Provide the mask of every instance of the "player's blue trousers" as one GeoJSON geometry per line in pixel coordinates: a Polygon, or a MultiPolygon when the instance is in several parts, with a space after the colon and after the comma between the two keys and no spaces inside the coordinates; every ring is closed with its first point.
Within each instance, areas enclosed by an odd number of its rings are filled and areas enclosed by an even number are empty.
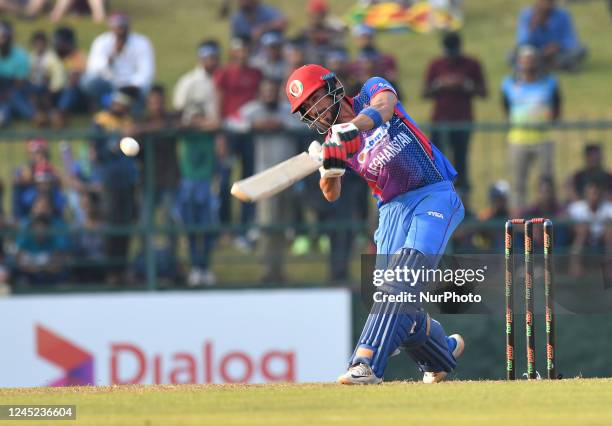
{"type": "MultiPolygon", "coordinates": [[[[382,205],[379,212],[379,226],[375,233],[374,238],[377,248],[377,268],[390,267],[398,260],[411,269],[428,268],[435,268],[453,232],[464,217],[463,205],[450,181],[444,181],[405,193],[382,205]]],[[[373,306],[350,363],[364,362],[370,365],[378,377],[382,377],[390,354],[401,345],[412,356],[423,371],[452,371],[455,365],[444,331],[438,322],[430,318],[419,306],[396,303],[387,304],[381,303],[373,306]]]]}

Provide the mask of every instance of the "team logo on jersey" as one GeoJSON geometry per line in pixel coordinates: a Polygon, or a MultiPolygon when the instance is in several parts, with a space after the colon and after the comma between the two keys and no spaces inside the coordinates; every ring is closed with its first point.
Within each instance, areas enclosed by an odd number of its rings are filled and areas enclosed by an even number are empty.
{"type": "Polygon", "coordinates": [[[301,81],[299,80],[294,80],[290,83],[289,87],[289,91],[291,95],[297,98],[298,97],[302,94],[303,90],[303,85],[301,81]]]}
{"type": "Polygon", "coordinates": [[[365,162],[367,153],[378,144],[385,140],[389,139],[388,129],[390,128],[390,123],[388,122],[382,125],[376,129],[369,135],[364,138],[364,146],[358,157],[358,161],[361,165],[365,162]]]}
{"type": "Polygon", "coordinates": [[[426,213],[430,216],[435,217],[440,219],[444,219],[444,215],[442,213],[435,211],[429,211],[426,213]]]}

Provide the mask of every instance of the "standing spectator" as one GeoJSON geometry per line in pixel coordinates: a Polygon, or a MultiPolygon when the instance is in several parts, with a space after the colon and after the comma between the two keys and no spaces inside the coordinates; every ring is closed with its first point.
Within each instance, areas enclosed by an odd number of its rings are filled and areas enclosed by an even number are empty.
{"type": "MultiPolygon", "coordinates": [[[[104,220],[110,226],[118,227],[130,225],[136,217],[135,191],[137,180],[137,171],[133,159],[122,154],[119,149],[119,140],[121,136],[133,129],[133,120],[130,115],[131,101],[130,96],[118,90],[113,96],[109,110],[98,112],[94,117],[93,129],[97,131],[98,135],[93,141],[93,146],[96,151],[95,157],[99,165],[99,170],[101,178],[102,196],[104,220]]],[[[108,268],[107,280],[110,285],[116,286],[122,283],[125,278],[130,237],[123,234],[108,236],[106,242],[107,255],[113,266],[108,268]]]]}
{"type": "Polygon", "coordinates": [[[37,125],[42,126],[47,124],[49,119],[49,112],[51,111],[53,100],[65,84],[65,75],[61,61],[53,49],[50,48],[48,39],[45,33],[40,31],[33,34],[31,40],[31,52],[30,56],[31,70],[30,81],[32,86],[35,102],[35,113],[34,120],[37,125]]]}
{"type": "Polygon", "coordinates": [[[537,50],[529,46],[524,46],[519,49],[518,58],[518,66],[516,75],[506,77],[502,84],[503,108],[512,126],[508,135],[511,172],[514,179],[513,198],[512,208],[520,210],[525,207],[527,200],[527,182],[532,162],[537,159],[540,168],[539,173],[540,177],[553,175],[554,147],[547,130],[538,126],[545,126],[560,118],[561,112],[561,95],[557,80],[554,76],[543,74],[537,50]]]}
{"type": "MultiPolygon", "coordinates": [[[[423,93],[424,97],[434,99],[434,107],[432,115],[432,123],[471,123],[474,119],[472,100],[475,96],[487,97],[487,90],[481,66],[477,59],[464,55],[461,50],[461,39],[458,33],[447,33],[442,40],[443,57],[433,60],[428,66],[423,93]]],[[[470,129],[457,129],[448,131],[434,130],[432,134],[432,141],[445,152],[453,151],[453,163],[459,174],[457,178],[457,187],[469,191],[469,170],[468,157],[470,137],[470,129]]]]}
{"type": "Polygon", "coordinates": [[[518,48],[525,45],[533,46],[541,51],[544,64],[549,67],[566,70],[574,70],[586,56],[587,51],[585,47],[580,44],[569,12],[556,6],[557,0],[535,0],[534,6],[523,9],[519,17],[516,34],[516,44],[518,48]]]}
{"type": "Polygon", "coordinates": [[[221,115],[222,119],[226,119],[236,114],[241,107],[248,102],[254,99],[257,95],[262,75],[261,71],[248,65],[249,55],[249,48],[246,39],[236,38],[231,41],[228,65],[220,68],[214,77],[221,99],[221,115]]]}
{"type": "MultiPolygon", "coordinates": [[[[470,123],[474,121],[472,101],[475,96],[486,97],[487,91],[484,77],[479,61],[462,53],[462,45],[460,36],[456,33],[448,33],[443,37],[442,44],[444,56],[433,60],[429,65],[425,78],[423,97],[434,99],[434,107],[432,115],[432,123],[470,123]]],[[[432,141],[445,152],[452,150],[452,161],[458,173],[456,186],[469,192],[469,173],[468,156],[470,136],[470,129],[459,129],[448,131],[433,130],[432,135],[432,141]]]]}
{"type": "Polygon", "coordinates": [[[261,71],[264,78],[279,80],[284,79],[287,74],[287,64],[284,58],[283,51],[283,45],[284,41],[282,35],[276,32],[272,32],[262,35],[261,40],[262,48],[258,54],[254,56],[251,65],[261,71]]]}
{"type": "MultiPolygon", "coordinates": [[[[301,124],[291,115],[288,103],[280,101],[280,91],[282,80],[265,79],[260,86],[260,93],[258,98],[244,105],[239,112],[240,129],[247,132],[258,131],[266,133],[254,137],[255,151],[255,174],[283,161],[297,153],[297,145],[295,140],[285,132],[289,128],[297,128],[301,124]]],[[[287,250],[285,230],[266,230],[261,240],[266,261],[264,274],[261,278],[262,283],[280,283],[285,281],[284,266],[284,254],[287,250]]],[[[293,207],[294,202],[291,198],[291,192],[286,191],[270,199],[257,203],[257,223],[266,226],[272,226],[291,222],[293,215],[293,207]]]]}
{"type": "MultiPolygon", "coordinates": [[[[215,138],[213,134],[201,131],[207,124],[206,118],[203,113],[191,116],[191,120],[183,125],[188,129],[192,127],[196,132],[187,132],[178,140],[178,160],[180,175],[180,181],[176,201],[176,207],[182,224],[187,227],[213,227],[218,224],[219,202],[218,186],[215,181],[217,167],[215,155],[215,138]]],[[[191,266],[186,283],[190,286],[213,285],[217,279],[211,269],[210,263],[213,249],[216,238],[215,232],[209,229],[204,231],[195,231],[191,230],[187,233],[191,266]]]]}
{"type": "Polygon", "coordinates": [[[329,11],[329,6],[326,0],[309,0],[307,7],[308,20],[308,24],[301,32],[301,36],[306,40],[307,48],[308,62],[315,63],[323,63],[327,52],[332,49],[344,47],[345,26],[341,20],[330,16],[329,11]]]}
{"type": "MultiPolygon", "coordinates": [[[[357,53],[358,59],[352,65],[352,71],[353,75],[360,76],[362,79],[374,75],[383,77],[392,83],[397,82],[398,74],[396,62],[394,56],[381,52],[375,42],[376,30],[365,24],[358,24],[353,28],[353,32],[358,50],[357,53]],[[373,69],[367,70],[370,60],[374,65],[373,69]]],[[[398,85],[394,84],[395,88],[398,85]]]]}
{"type": "Polygon", "coordinates": [[[584,198],[584,190],[588,182],[597,182],[601,183],[606,192],[612,191],[612,173],[604,168],[602,148],[600,144],[588,144],[584,150],[584,159],[585,163],[584,168],[576,172],[570,179],[570,200],[575,201],[584,198]]]}
{"type": "MultiPolygon", "coordinates": [[[[176,136],[171,130],[175,128],[177,123],[176,116],[167,111],[165,89],[160,85],[154,85],[148,95],[146,117],[137,123],[133,131],[134,136],[145,142],[143,146],[142,155],[145,161],[143,169],[146,175],[146,165],[147,150],[153,150],[154,160],[153,164],[154,188],[151,210],[147,211],[146,199],[141,203],[143,207],[142,214],[144,220],[148,211],[152,215],[153,221],[157,217],[161,219],[162,223],[167,226],[175,222],[172,213],[175,203],[175,196],[179,175],[176,151],[176,136]],[[157,207],[160,211],[160,215],[155,214],[157,207]]],[[[166,253],[169,257],[168,262],[174,263],[176,247],[176,238],[174,233],[170,233],[167,238],[166,253]]]]}
{"type": "Polygon", "coordinates": [[[149,39],[145,36],[131,31],[129,18],[126,14],[114,13],[108,20],[110,31],[102,34],[96,38],[92,44],[88,59],[86,73],[83,79],[83,88],[95,105],[107,106],[109,96],[114,90],[122,89],[130,94],[141,104],[153,81],[155,73],[155,61],[153,48],[149,39]]]}
{"type": "Polygon", "coordinates": [[[584,254],[593,254],[597,255],[608,254],[612,251],[612,201],[606,200],[605,195],[605,189],[600,181],[592,181],[587,183],[584,189],[584,198],[568,205],[568,217],[577,223],[574,227],[574,239],[572,245],[572,256],[570,256],[570,273],[574,276],[580,276],[583,272],[584,254]]]}
{"type": "Polygon", "coordinates": [[[13,30],[11,24],[6,21],[0,21],[0,127],[6,125],[14,115],[27,119],[33,118],[34,111],[29,99],[29,88],[27,80],[30,73],[30,64],[27,52],[22,47],[13,44],[13,30]]]}
{"type": "MultiPolygon", "coordinates": [[[[229,63],[220,69],[215,76],[215,81],[221,97],[221,118],[225,120],[237,116],[241,107],[256,97],[262,77],[261,71],[248,65],[249,50],[246,41],[235,37],[231,42],[229,63]]],[[[254,170],[253,145],[251,135],[231,135],[228,141],[233,151],[240,155],[241,161],[241,176],[246,177],[252,175],[254,170]]],[[[243,204],[241,212],[241,223],[245,225],[252,222],[254,211],[254,205],[243,204]]],[[[229,183],[222,182],[221,191],[229,194],[229,183]]],[[[241,239],[236,242],[244,247],[247,242],[241,239]]],[[[223,209],[229,212],[228,208],[223,209]]]]}
{"type": "Polygon", "coordinates": [[[80,87],[80,80],[86,68],[87,60],[86,54],[78,48],[75,32],[69,27],[59,27],[54,32],[53,37],[53,41],[55,52],[62,62],[65,79],[65,83],[59,92],[56,98],[55,107],[51,117],[52,123],[54,127],[59,128],[65,126],[67,113],[78,112],[86,110],[86,101],[85,96],[80,87]]]}
{"type": "Polygon", "coordinates": [[[275,31],[283,33],[287,25],[287,19],[280,11],[270,6],[262,4],[259,0],[239,0],[238,10],[231,16],[231,33],[233,38],[242,38],[250,40],[257,45],[261,36],[268,32],[275,31]]]}
{"type": "Polygon", "coordinates": [[[206,40],[199,45],[197,52],[199,62],[193,70],[180,77],[174,89],[173,103],[174,109],[180,113],[182,122],[188,125],[193,124],[193,120],[204,120],[203,126],[209,129],[218,129],[220,122],[220,101],[218,92],[215,85],[214,76],[220,66],[220,51],[218,43],[214,40],[206,40]]]}
{"type": "MultiPolygon", "coordinates": [[[[201,43],[197,51],[199,62],[195,68],[180,78],[175,88],[173,103],[174,107],[181,115],[181,122],[183,127],[198,131],[183,136],[183,139],[188,139],[191,144],[210,143],[210,135],[199,133],[218,130],[221,124],[220,95],[215,83],[214,77],[220,67],[220,49],[217,40],[208,40],[201,43]]],[[[229,208],[231,202],[229,190],[231,167],[226,155],[216,163],[220,188],[220,202],[219,217],[225,222],[229,222],[230,213],[229,208]]],[[[217,139],[217,146],[222,147],[227,146],[220,136],[217,139]]],[[[199,282],[201,274],[194,273],[192,282],[199,282]]]]}

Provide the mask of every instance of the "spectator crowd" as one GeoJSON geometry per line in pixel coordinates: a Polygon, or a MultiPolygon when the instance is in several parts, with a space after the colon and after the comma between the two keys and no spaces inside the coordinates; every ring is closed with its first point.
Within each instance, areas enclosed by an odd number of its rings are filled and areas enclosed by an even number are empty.
{"type": "MultiPolygon", "coordinates": [[[[257,0],[239,0],[230,18],[230,33],[226,63],[219,39],[208,38],[192,48],[194,66],[180,77],[172,89],[155,83],[155,48],[147,36],[132,30],[130,17],[124,13],[107,14],[103,0],[82,2],[58,1],[50,12],[55,22],[72,8],[85,7],[96,21],[107,20],[108,31],[97,36],[86,53],[79,45],[76,32],[70,26],[59,26],[51,33],[33,32],[27,49],[15,43],[14,27],[8,20],[0,21],[0,127],[24,118],[38,127],[65,128],[78,114],[91,120],[92,137],[86,146],[62,143],[56,152],[45,139],[33,139],[26,143],[28,162],[14,171],[10,215],[0,212],[0,227],[15,229],[15,246],[0,243],[0,283],[36,286],[73,280],[80,282],[104,282],[116,286],[145,277],[145,246],[153,243],[159,279],[175,283],[181,276],[189,286],[215,284],[211,261],[219,237],[219,224],[229,224],[238,216],[240,225],[232,238],[236,248],[250,252],[259,247],[265,264],[261,282],[285,282],[285,254],[306,252],[316,243],[329,254],[330,280],[347,281],[356,231],[349,226],[332,226],[321,235],[303,235],[286,224],[315,220],[323,224],[362,223],[370,217],[367,185],[349,184],[335,204],[322,201],[315,176],[289,191],[257,205],[240,205],[240,212],[233,212],[229,192],[230,180],[237,175],[245,177],[265,169],[305,149],[312,137],[290,112],[282,91],[287,77],[297,66],[319,62],[337,74],[350,97],[357,94],[365,80],[374,75],[383,76],[402,91],[396,58],[378,43],[376,30],[362,23],[349,28],[331,13],[327,0],[308,0],[305,25],[291,37],[287,33],[288,19],[281,11],[257,0]],[[136,254],[131,248],[130,228],[155,221],[170,228],[162,243],[144,234],[136,254]],[[121,154],[117,142],[125,135],[147,142],[136,159],[121,154]],[[176,228],[186,235],[189,267],[183,269],[176,258],[180,244],[176,228]],[[152,156],[154,163],[150,198],[143,191],[147,177],[145,162],[152,156]],[[357,46],[351,57],[347,44],[357,46]]],[[[546,126],[562,118],[563,94],[555,72],[577,72],[588,51],[579,40],[571,15],[552,0],[536,0],[517,17],[516,45],[508,55],[511,71],[499,85],[500,107],[510,123],[508,141],[511,182],[499,181],[490,187],[488,208],[478,212],[470,211],[470,127],[456,125],[475,121],[473,101],[490,95],[485,71],[478,59],[466,54],[459,33],[443,34],[440,54],[425,68],[422,95],[433,103],[431,140],[448,155],[460,174],[456,184],[463,195],[469,221],[504,220],[511,216],[545,216],[571,219],[578,224],[563,228],[557,241],[577,253],[612,247],[612,175],[603,163],[603,143],[588,143],[584,153],[584,167],[571,176],[559,192],[554,177],[554,141],[546,126]],[[527,183],[531,171],[538,173],[537,192],[530,196],[527,183]]],[[[465,250],[499,250],[498,230],[472,229],[456,233],[455,248],[465,250]]],[[[0,10],[30,16],[44,12],[46,1],[17,2],[0,0],[0,10]]],[[[581,274],[581,264],[570,265],[574,274],[581,274]]]]}

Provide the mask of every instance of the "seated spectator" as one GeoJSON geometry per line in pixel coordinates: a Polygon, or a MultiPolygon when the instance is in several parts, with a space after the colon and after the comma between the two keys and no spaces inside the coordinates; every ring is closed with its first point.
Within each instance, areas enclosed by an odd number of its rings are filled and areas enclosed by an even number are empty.
{"type": "Polygon", "coordinates": [[[473,253],[477,248],[478,225],[477,223],[478,219],[472,207],[471,200],[471,196],[460,188],[457,192],[461,199],[464,206],[464,218],[461,226],[457,228],[452,237],[452,241],[453,253],[460,254],[473,253]]]}
{"type": "Polygon", "coordinates": [[[55,108],[51,117],[52,123],[55,128],[63,127],[66,123],[67,113],[81,113],[86,111],[87,104],[85,96],[80,87],[80,80],[86,68],[87,60],[86,54],[78,48],[77,43],[76,36],[73,30],[68,27],[60,27],[55,30],[53,37],[53,42],[55,51],[62,63],[65,83],[61,88],[55,99],[55,108]]]}
{"type": "Polygon", "coordinates": [[[283,51],[283,39],[281,34],[276,32],[265,33],[261,38],[261,42],[262,48],[258,54],[254,56],[250,64],[261,71],[263,77],[273,79],[283,79],[287,74],[287,64],[284,58],[283,51]]]}
{"type": "MultiPolygon", "coordinates": [[[[248,102],[256,98],[262,76],[261,71],[248,65],[249,51],[248,43],[243,39],[236,38],[231,41],[228,65],[220,68],[215,75],[215,81],[221,100],[221,119],[225,120],[237,115],[240,108],[248,102]]],[[[228,140],[228,144],[234,153],[239,154],[241,161],[241,169],[240,176],[244,178],[253,175],[253,143],[249,134],[240,135],[232,134],[228,140]]],[[[249,204],[242,204],[240,223],[244,225],[252,222],[254,215],[254,206],[249,204]]],[[[229,181],[223,178],[229,178],[229,164],[225,163],[223,165],[221,188],[221,194],[229,194],[229,181]]],[[[229,196],[222,198],[222,209],[228,216],[223,219],[229,218],[229,196]]],[[[247,247],[246,241],[241,239],[236,242],[242,247],[247,247]]]]}
{"type": "Polygon", "coordinates": [[[26,142],[26,145],[28,160],[27,164],[16,169],[14,175],[14,185],[27,187],[33,185],[34,181],[34,170],[38,164],[46,164],[50,162],[50,153],[48,141],[44,139],[33,139],[26,142]]]}
{"type": "Polygon", "coordinates": [[[81,208],[84,213],[84,219],[78,232],[73,235],[71,247],[72,257],[75,263],[72,269],[72,274],[75,281],[82,283],[100,283],[105,281],[106,277],[106,266],[105,236],[101,233],[104,223],[102,219],[102,209],[100,197],[97,192],[91,192],[85,191],[80,194],[79,200],[81,204],[81,208]]]}
{"type": "Polygon", "coordinates": [[[23,12],[23,2],[19,0],[0,0],[0,13],[3,13],[19,15],[23,12]]]}
{"type": "MultiPolygon", "coordinates": [[[[353,75],[359,76],[361,79],[368,78],[374,75],[382,77],[393,83],[397,82],[398,72],[395,58],[392,55],[381,52],[376,45],[375,40],[376,30],[364,24],[360,24],[353,27],[353,32],[358,50],[357,52],[358,58],[351,66],[353,75]],[[367,69],[369,64],[372,69],[367,69]]],[[[395,88],[398,85],[394,84],[395,88]]]]}
{"type": "Polygon", "coordinates": [[[585,186],[583,199],[571,203],[568,207],[568,217],[577,223],[574,227],[574,237],[572,245],[572,256],[570,256],[570,273],[574,276],[579,276],[583,274],[584,260],[582,255],[587,254],[599,255],[603,253],[609,254],[612,249],[612,201],[606,200],[603,184],[599,181],[590,181],[585,186]]]}
{"type": "Polygon", "coordinates": [[[513,209],[520,211],[527,205],[527,182],[533,161],[539,162],[539,177],[553,176],[554,143],[551,139],[550,132],[545,128],[537,127],[549,125],[561,117],[561,93],[557,80],[554,76],[545,74],[542,70],[538,51],[529,46],[524,46],[519,49],[517,71],[515,75],[506,77],[502,84],[503,108],[511,124],[511,128],[508,134],[510,167],[513,178],[513,209]]]}
{"type": "MultiPolygon", "coordinates": [[[[255,173],[265,170],[292,156],[297,154],[297,145],[295,139],[284,131],[299,128],[300,124],[291,114],[288,103],[280,100],[281,80],[265,79],[261,84],[258,98],[249,102],[240,108],[237,120],[241,123],[234,123],[238,129],[248,132],[257,131],[267,133],[254,136],[255,152],[255,173]]],[[[288,247],[284,230],[267,230],[260,239],[266,261],[261,282],[266,283],[280,283],[285,281],[284,266],[284,255],[288,247]]],[[[293,215],[293,202],[290,191],[286,191],[270,199],[257,203],[257,223],[266,226],[270,226],[291,222],[293,215]]]]}
{"type": "Polygon", "coordinates": [[[261,4],[260,0],[238,0],[238,10],[231,16],[231,34],[233,38],[241,38],[250,40],[257,45],[261,36],[266,33],[274,31],[283,33],[287,25],[287,20],[283,13],[269,5],[261,4]]]}
{"type": "MultiPolygon", "coordinates": [[[[55,23],[61,20],[67,13],[72,12],[80,14],[90,13],[94,22],[103,22],[106,15],[106,0],[57,0],[50,14],[51,21],[55,23]]],[[[38,15],[45,10],[49,1],[47,0],[28,0],[25,10],[26,16],[33,17],[38,15]]]]}
{"type": "Polygon", "coordinates": [[[576,172],[571,178],[569,183],[570,197],[570,201],[576,201],[584,197],[584,191],[585,187],[588,182],[600,182],[606,192],[612,191],[612,172],[605,169],[603,159],[602,146],[599,144],[588,144],[584,150],[584,168],[576,172]]]}
{"type": "Polygon", "coordinates": [[[46,196],[50,199],[53,209],[54,215],[61,216],[66,203],[65,198],[61,191],[59,181],[59,177],[56,171],[49,161],[49,154],[45,147],[46,141],[39,141],[35,140],[28,144],[28,148],[33,151],[32,156],[33,160],[28,166],[21,168],[15,176],[13,192],[13,216],[20,222],[25,220],[30,214],[35,200],[42,196],[46,196]],[[33,144],[34,148],[30,148],[33,144]]]}
{"type": "MultiPolygon", "coordinates": [[[[473,98],[478,97],[487,97],[486,84],[479,61],[462,53],[462,42],[458,33],[447,33],[442,40],[444,56],[435,59],[429,64],[425,79],[423,96],[435,100],[432,115],[432,123],[471,123],[473,119],[473,98]]],[[[452,151],[451,161],[459,174],[454,185],[469,192],[469,177],[468,156],[470,137],[470,130],[457,129],[443,133],[439,130],[432,132],[432,141],[444,152],[448,154],[452,151]]]]}
{"type": "Polygon", "coordinates": [[[199,62],[194,69],[182,76],[178,81],[174,90],[173,103],[174,109],[180,113],[182,123],[189,126],[197,124],[199,128],[212,130],[218,128],[220,124],[220,104],[219,95],[213,78],[219,68],[220,60],[220,51],[218,43],[212,39],[201,43],[198,48],[197,53],[199,62]]]}
{"type": "Polygon", "coordinates": [[[71,221],[71,225],[82,226],[85,220],[85,214],[82,208],[82,200],[80,200],[82,194],[94,193],[99,196],[102,191],[102,175],[100,162],[97,159],[98,152],[93,145],[85,146],[77,146],[64,141],[59,143],[61,164],[60,175],[63,192],[66,198],[66,205],[71,221]],[[73,152],[73,147],[76,147],[76,153],[73,152]]]}
{"type": "Polygon", "coordinates": [[[287,72],[284,78],[286,78],[296,69],[308,63],[306,56],[306,40],[302,37],[299,37],[288,40],[285,46],[284,52],[285,60],[287,64],[287,72]]]}
{"type": "Polygon", "coordinates": [[[66,275],[65,263],[68,244],[65,233],[66,227],[62,219],[54,215],[51,200],[42,194],[36,200],[33,206],[31,214],[22,226],[16,238],[17,252],[16,257],[16,268],[17,282],[32,285],[46,285],[59,283],[66,275]]]}
{"type": "MultiPolygon", "coordinates": [[[[10,279],[10,273],[9,269],[6,264],[6,258],[4,246],[4,234],[8,229],[8,225],[5,216],[3,203],[0,202],[0,297],[6,295],[10,294],[11,290],[9,285],[10,279]]],[[[4,186],[0,180],[0,200],[4,200],[4,186]]]]}
{"type": "MultiPolygon", "coordinates": [[[[554,219],[563,217],[565,212],[564,208],[558,200],[555,184],[553,178],[549,176],[545,176],[540,179],[538,183],[538,188],[535,202],[523,210],[519,216],[526,218],[549,218],[554,219]]],[[[567,246],[570,242],[570,233],[568,227],[561,223],[555,225],[554,244],[558,246],[567,246]]],[[[534,244],[539,245],[543,245],[543,233],[537,231],[534,235],[534,244]]]]}
{"type": "Polygon", "coordinates": [[[28,211],[32,209],[34,200],[42,196],[47,196],[51,204],[52,210],[52,214],[56,217],[62,217],[66,201],[65,197],[62,193],[58,174],[54,168],[49,163],[44,165],[37,165],[34,172],[34,180],[35,186],[29,191],[24,194],[25,206],[23,210],[28,211]]]}
{"type": "MultiPolygon", "coordinates": [[[[518,19],[516,35],[516,42],[517,48],[526,45],[533,46],[541,51],[544,65],[550,68],[572,71],[583,61],[586,56],[587,50],[579,41],[569,12],[556,6],[557,0],[535,0],[533,6],[524,9],[518,19]]],[[[511,56],[514,63],[515,56],[511,56]]]]}
{"type": "MultiPolygon", "coordinates": [[[[509,211],[508,200],[509,191],[510,187],[508,182],[502,180],[495,183],[489,188],[489,206],[478,212],[478,219],[481,221],[505,221],[511,216],[509,211]]],[[[488,227],[479,233],[477,246],[490,252],[493,250],[502,249],[504,242],[502,233],[498,232],[498,226],[492,228],[488,227]]]]}
{"type": "Polygon", "coordinates": [[[32,35],[30,43],[32,50],[30,56],[31,69],[30,80],[32,87],[35,102],[34,103],[35,111],[34,121],[37,125],[42,126],[46,125],[49,120],[49,112],[52,110],[53,98],[57,96],[62,87],[66,84],[65,75],[61,61],[55,52],[49,45],[48,38],[44,32],[36,32],[32,35]]]}
{"type": "Polygon", "coordinates": [[[344,39],[346,27],[341,20],[330,16],[329,11],[329,6],[326,0],[309,0],[307,7],[308,23],[306,27],[302,29],[301,34],[306,43],[308,62],[315,63],[323,63],[327,52],[332,49],[340,48],[344,48],[344,39]]]}
{"type": "Polygon", "coordinates": [[[29,88],[27,81],[30,71],[30,64],[27,52],[22,47],[13,44],[13,30],[11,24],[6,21],[0,21],[0,127],[7,125],[13,116],[29,119],[34,115],[34,111],[29,99],[29,88]]]}
{"type": "Polygon", "coordinates": [[[326,55],[324,63],[327,69],[335,73],[339,79],[343,82],[345,93],[349,96],[356,96],[360,91],[362,86],[351,72],[348,52],[342,48],[331,49],[326,55]]]}
{"type": "Polygon", "coordinates": [[[563,209],[558,201],[554,181],[551,176],[545,176],[540,179],[538,183],[538,190],[535,202],[523,210],[523,211],[520,217],[536,217],[551,218],[559,216],[563,213],[563,209]]]}
{"type": "Polygon", "coordinates": [[[115,13],[108,20],[110,31],[102,34],[96,38],[92,44],[88,59],[86,72],[83,78],[83,89],[93,103],[98,106],[108,106],[109,97],[113,91],[120,89],[130,94],[137,100],[136,107],[140,106],[153,81],[155,73],[155,62],[152,44],[146,36],[130,31],[130,19],[126,14],[115,13]]]}

